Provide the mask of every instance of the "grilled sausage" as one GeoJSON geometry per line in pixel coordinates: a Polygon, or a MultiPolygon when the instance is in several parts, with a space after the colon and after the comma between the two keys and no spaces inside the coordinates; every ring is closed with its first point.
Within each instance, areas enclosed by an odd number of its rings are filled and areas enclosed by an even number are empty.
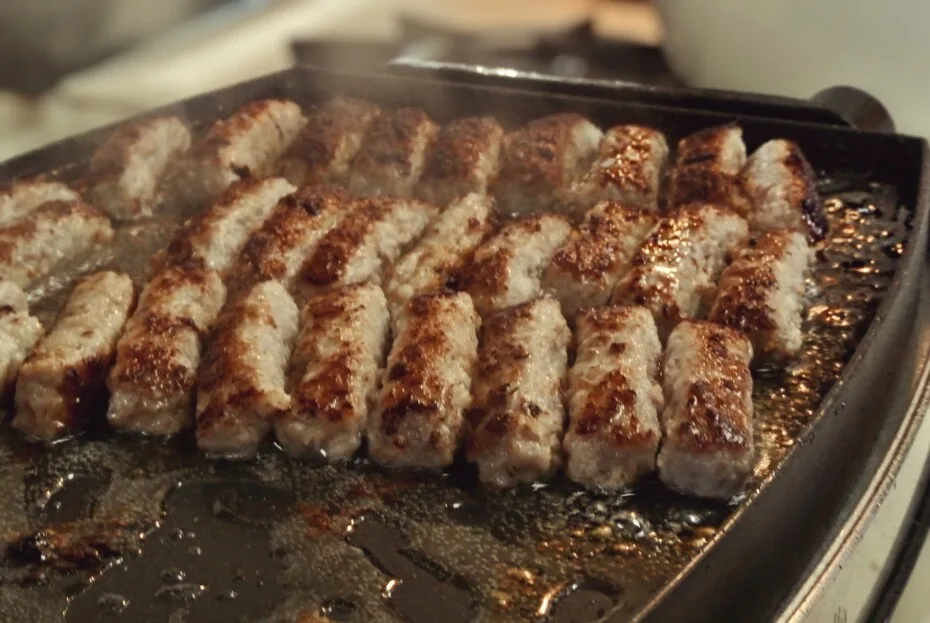
{"type": "Polygon", "coordinates": [[[93,155],[89,168],[90,202],[115,220],[130,221],[150,216],[157,198],[157,192],[163,177],[169,166],[187,151],[191,143],[190,133],[180,120],[173,116],[162,116],[123,126],[112,133],[93,155]]]}
{"type": "Polygon", "coordinates": [[[657,222],[655,211],[628,207],[616,201],[609,200],[600,203],[589,210],[580,226],[550,260],[543,276],[542,286],[543,290],[554,294],[560,301],[563,313],[569,321],[573,320],[579,309],[603,305],[607,303],[616,284],[629,268],[630,261],[657,222]]]}
{"type": "Polygon", "coordinates": [[[278,170],[280,175],[296,186],[327,183],[344,183],[348,177],[351,162],[360,149],[366,131],[371,123],[380,112],[379,106],[363,100],[339,97],[331,100],[309,114],[304,128],[294,142],[281,157],[278,170]]]}
{"type": "Polygon", "coordinates": [[[561,113],[535,120],[520,129],[505,136],[501,150],[499,175],[492,189],[499,202],[501,212],[505,214],[523,215],[552,209],[566,200],[571,183],[584,172],[594,158],[603,133],[583,116],[571,113],[561,113]]]}
{"type": "Polygon", "coordinates": [[[518,220],[508,224],[478,248],[464,278],[464,286],[473,298],[476,307],[482,315],[498,309],[525,302],[540,294],[542,289],[541,282],[543,270],[553,255],[567,240],[572,229],[566,218],[559,215],[543,214],[518,220]]]}
{"type": "Polygon", "coordinates": [[[469,194],[451,204],[427,229],[423,237],[415,247],[397,261],[387,275],[385,293],[388,299],[393,317],[399,314],[407,300],[417,295],[440,290],[458,277],[462,269],[469,260],[477,247],[492,229],[493,200],[485,195],[469,194]]]}
{"type": "Polygon", "coordinates": [[[106,403],[106,375],[114,360],[116,344],[134,304],[134,286],[128,275],[105,271],[83,278],[74,289],[51,331],[39,344],[22,366],[16,388],[16,413],[11,425],[28,437],[48,443],[79,428],[95,413],[99,414],[106,403]]]}
{"type": "Polygon", "coordinates": [[[549,297],[542,297],[497,312],[486,318],[482,329],[478,363],[473,388],[473,405],[468,414],[470,430],[467,448],[468,460],[477,463],[481,482],[496,487],[508,487],[546,477],[556,470],[561,463],[560,450],[565,414],[561,391],[567,365],[567,349],[571,336],[556,299],[549,297]]]}
{"type": "Polygon", "coordinates": [[[0,192],[0,227],[7,227],[25,219],[41,206],[46,203],[55,201],[70,202],[80,201],[80,195],[63,183],[57,182],[47,182],[32,180],[28,180],[14,184],[6,190],[0,192]]]}
{"type": "Polygon", "coordinates": [[[111,240],[114,233],[108,218],[81,201],[68,202],[55,201],[45,203],[33,212],[30,218],[0,230],[0,279],[7,279],[26,289],[40,278],[46,276],[62,265],[80,260],[100,245],[111,240]]]}
{"type": "Polygon", "coordinates": [[[278,157],[289,147],[304,126],[305,120],[299,106],[292,101],[271,99],[253,101],[244,105],[230,117],[216,121],[203,139],[195,144],[178,175],[175,184],[181,186],[182,193],[193,202],[209,201],[221,193],[232,183],[242,179],[258,178],[273,172],[278,157]]]}
{"type": "Polygon", "coordinates": [[[198,374],[196,409],[197,430],[196,435],[198,446],[208,453],[240,458],[254,455],[260,443],[268,433],[275,418],[290,406],[290,398],[285,390],[285,373],[298,326],[298,308],[282,285],[274,281],[266,281],[253,287],[245,297],[226,308],[218,320],[198,374]]]}
{"type": "Polygon", "coordinates": [[[44,332],[41,322],[26,311],[11,311],[5,310],[0,313],[0,398],[6,398],[13,392],[19,371],[23,363],[33,350],[44,332]]]}
{"type": "Polygon", "coordinates": [[[748,235],[747,223],[733,211],[713,205],[699,204],[683,207],[660,221],[632,260],[631,269],[618,285],[612,298],[613,303],[644,305],[653,313],[662,339],[682,319],[696,317],[704,300],[712,301],[716,281],[724,267],[727,257],[743,245],[748,235]]]}
{"type": "Polygon", "coordinates": [[[729,498],[742,490],[753,468],[752,381],[749,365],[753,355],[750,341],[736,330],[706,322],[687,321],[678,325],[669,337],[664,360],[664,390],[666,405],[662,417],[664,436],[657,463],[661,479],[669,487],[684,493],[711,498],[729,498]]]}
{"type": "Polygon", "coordinates": [[[408,301],[397,325],[396,338],[388,358],[377,407],[368,430],[369,451],[375,460],[393,466],[439,467],[451,464],[463,432],[464,412],[471,400],[470,388],[472,372],[477,358],[479,317],[467,293],[442,292],[417,296],[408,301]]]}
{"type": "Polygon", "coordinates": [[[734,123],[703,130],[682,139],[678,144],[678,155],[670,176],[668,205],[670,209],[693,203],[713,203],[728,207],[743,216],[747,215],[750,207],[741,181],[740,172],[746,161],[746,149],[742,136],[742,129],[734,123]]]}
{"type": "Polygon", "coordinates": [[[383,113],[374,119],[369,126],[360,150],[353,161],[347,184],[350,189],[360,194],[387,195],[410,197],[425,165],[427,151],[436,135],[438,127],[423,110],[415,108],[402,108],[397,110],[383,113]]]}
{"type": "Polygon", "coordinates": [[[569,202],[573,212],[580,217],[587,210],[604,200],[616,200],[626,205],[652,211],[657,211],[662,172],[666,164],[669,150],[665,137],[661,132],[647,127],[631,125],[621,125],[610,128],[605,134],[599,146],[597,158],[591,166],[572,186],[569,192],[569,202]]]}
{"type": "Polygon", "coordinates": [[[505,131],[493,117],[470,117],[455,120],[441,129],[434,144],[429,151],[424,171],[417,188],[417,197],[443,206],[470,193],[485,194],[497,170],[501,141],[505,131]]]}
{"type": "Polygon", "coordinates": [[[801,321],[805,275],[812,255],[803,233],[782,230],[763,233],[750,245],[741,250],[734,262],[723,271],[718,287],[718,295],[709,315],[710,320],[741,331],[750,338],[756,358],[770,363],[784,363],[798,352],[802,344],[801,321]]]}
{"type": "Polygon", "coordinates": [[[383,365],[389,339],[389,319],[386,300],[380,288],[372,284],[357,284],[312,297],[301,310],[302,325],[291,358],[288,389],[292,399],[291,408],[275,421],[275,430],[279,443],[290,455],[321,454],[331,461],[350,458],[359,447],[369,419],[369,412],[376,398],[380,370],[383,365]]]}
{"type": "Polygon", "coordinates": [[[283,197],[262,226],[250,236],[229,273],[228,285],[230,298],[235,299],[254,285],[266,280],[277,280],[291,292],[302,264],[314,252],[321,238],[340,223],[342,219],[352,206],[351,198],[347,191],[337,186],[304,186],[294,193],[283,197]]]}
{"type": "Polygon", "coordinates": [[[759,147],[749,158],[741,176],[742,182],[751,203],[748,218],[751,228],[755,230],[768,231],[779,229],[791,229],[803,232],[812,240],[816,241],[824,238],[829,230],[822,203],[816,189],[814,171],[796,143],[786,140],[771,140],[759,147]]]}
{"type": "Polygon", "coordinates": [[[180,431],[192,424],[194,392],[197,370],[201,359],[202,339],[215,321],[225,299],[225,288],[218,273],[200,265],[168,267],[154,276],[140,296],[138,305],[117,345],[116,363],[109,375],[110,402],[107,417],[113,427],[129,431],[160,435],[170,435],[180,431]]]}
{"type": "Polygon", "coordinates": [[[568,398],[570,426],[562,445],[567,456],[566,473],[573,480],[590,487],[613,489],[630,487],[643,475],[654,470],[661,433],[657,411],[662,407],[662,389],[656,381],[662,350],[654,320],[647,308],[610,306],[584,310],[579,316],[576,329],[577,355],[569,374],[568,398]]]}
{"type": "Polygon", "coordinates": [[[297,290],[300,300],[334,287],[370,281],[379,285],[386,270],[408,246],[418,239],[438,210],[431,204],[415,200],[386,197],[372,197],[360,201],[339,225],[322,237],[315,251],[301,268],[297,290]]]}
{"type": "Polygon", "coordinates": [[[168,265],[180,265],[192,262],[198,262],[208,269],[216,270],[224,277],[252,232],[262,224],[275,207],[280,199],[296,189],[281,177],[261,180],[247,180],[232,184],[210,208],[188,220],[178,231],[164,254],[157,257],[154,262],[156,270],[168,265]]]}

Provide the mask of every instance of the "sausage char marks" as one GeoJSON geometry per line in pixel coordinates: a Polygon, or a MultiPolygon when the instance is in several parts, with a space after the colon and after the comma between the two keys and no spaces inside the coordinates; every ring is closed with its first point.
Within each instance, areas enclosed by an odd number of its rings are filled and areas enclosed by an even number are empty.
{"type": "Polygon", "coordinates": [[[756,358],[769,363],[785,363],[800,350],[802,339],[801,327],[803,306],[804,280],[812,255],[803,232],[780,230],[763,233],[740,251],[733,263],[724,270],[718,285],[718,295],[709,315],[710,320],[741,331],[751,339],[756,358]]]}
{"type": "Polygon", "coordinates": [[[448,286],[454,286],[460,278],[462,269],[471,259],[477,246],[486,238],[493,228],[493,200],[485,195],[470,194],[454,202],[429,225],[420,241],[407,253],[400,258],[388,272],[385,290],[393,317],[400,314],[407,300],[419,294],[438,291],[448,286]]]}
{"type": "Polygon", "coordinates": [[[89,177],[86,181],[90,187],[89,199],[92,203],[115,220],[130,221],[150,216],[156,202],[160,184],[169,166],[189,149],[192,137],[182,122],[175,116],[161,116],[134,123],[127,124],[114,131],[93,155],[89,169],[89,177]]]}
{"type": "Polygon", "coordinates": [[[595,155],[602,136],[601,130],[582,116],[572,113],[560,113],[534,120],[504,137],[501,149],[499,172],[493,191],[499,202],[502,213],[524,215],[551,209],[564,203],[571,184],[589,166],[595,155]]]}
{"type": "Polygon", "coordinates": [[[528,301],[542,292],[542,273],[553,254],[565,243],[571,232],[571,226],[565,217],[553,214],[542,214],[510,222],[495,235],[479,246],[462,279],[464,288],[471,294],[477,309],[483,315],[496,310],[528,301]]]}
{"type": "Polygon", "coordinates": [[[306,125],[294,142],[281,157],[278,167],[278,173],[296,186],[329,183],[344,183],[348,178],[351,162],[361,147],[365,133],[370,124],[380,113],[380,107],[367,101],[351,98],[337,97],[316,108],[308,116],[306,125]]]}
{"type": "Polygon", "coordinates": [[[226,308],[218,319],[198,373],[196,407],[197,445],[208,453],[239,458],[255,455],[260,443],[270,430],[275,418],[290,407],[290,398],[286,392],[286,368],[298,327],[298,308],[282,285],[274,281],[266,281],[254,286],[247,295],[226,308]]]}
{"type": "Polygon", "coordinates": [[[818,241],[824,238],[828,232],[828,226],[822,203],[816,189],[813,169],[796,143],[786,140],[779,139],[766,142],[753,153],[742,172],[742,183],[752,204],[748,217],[751,229],[765,231],[781,229],[791,229],[805,233],[811,241],[818,241]]]}
{"type": "Polygon", "coordinates": [[[80,427],[106,404],[106,375],[115,358],[116,344],[134,304],[135,290],[128,275],[105,271],[86,276],[75,287],[52,329],[22,366],[16,388],[16,412],[12,426],[28,437],[48,443],[80,427]]]}
{"type": "Polygon", "coordinates": [[[28,219],[0,229],[0,279],[7,279],[26,289],[39,279],[48,275],[61,266],[79,261],[89,255],[98,247],[112,240],[114,232],[109,219],[82,201],[51,201],[43,204],[32,213],[28,219]]]}
{"type": "Polygon", "coordinates": [[[19,181],[0,191],[0,227],[6,227],[28,218],[33,212],[46,203],[54,201],[71,202],[80,201],[80,195],[65,184],[53,181],[49,182],[38,179],[19,181]]]}
{"type": "Polygon", "coordinates": [[[395,466],[440,467],[451,463],[463,433],[464,413],[471,400],[470,385],[477,354],[480,319],[467,293],[442,292],[417,296],[408,301],[397,324],[396,338],[388,358],[377,407],[368,430],[369,451],[374,459],[382,463],[395,466]]]}
{"type": "Polygon", "coordinates": [[[591,166],[571,187],[569,194],[569,202],[573,212],[581,216],[586,210],[602,201],[615,200],[629,206],[633,206],[652,211],[659,211],[658,200],[661,183],[661,175],[668,157],[669,149],[664,135],[656,130],[637,125],[621,125],[610,128],[605,134],[599,146],[597,157],[591,166]]]}
{"type": "Polygon", "coordinates": [[[140,295],[137,307],[117,344],[116,363],[110,372],[108,380],[110,399],[107,418],[111,426],[122,430],[159,435],[170,435],[187,428],[192,422],[196,376],[201,359],[202,345],[225,300],[225,288],[218,273],[199,265],[170,266],[155,275],[140,295]]]}
{"type": "Polygon", "coordinates": [[[470,193],[485,194],[497,171],[501,142],[505,131],[493,117],[470,117],[456,120],[441,128],[435,142],[429,151],[425,167],[417,188],[417,197],[443,206],[470,193]]]}
{"type": "Polygon", "coordinates": [[[549,261],[543,276],[542,286],[544,291],[554,294],[560,301],[563,313],[570,322],[581,308],[603,305],[607,303],[615,285],[627,271],[631,260],[657,222],[657,217],[653,211],[630,207],[612,200],[607,200],[596,205],[587,212],[581,224],[549,261]]]}
{"type": "Polygon", "coordinates": [[[662,407],[662,391],[656,379],[662,350],[654,320],[648,310],[642,307],[608,306],[584,310],[578,317],[576,332],[577,357],[569,373],[568,396],[570,427],[563,444],[567,458],[566,473],[572,479],[589,487],[614,489],[630,487],[643,475],[654,470],[661,432],[657,411],[662,407]]]}
{"type": "Polygon", "coordinates": [[[561,464],[560,450],[565,414],[561,393],[567,367],[567,350],[571,334],[554,298],[545,296],[496,312],[486,318],[481,334],[478,362],[473,385],[473,404],[468,413],[469,433],[466,452],[468,459],[478,465],[480,481],[492,487],[512,487],[521,482],[526,483],[551,475],[561,464]]]}
{"type": "Polygon", "coordinates": [[[416,200],[387,197],[370,197],[359,201],[338,225],[322,237],[314,252],[301,268],[296,288],[300,301],[331,288],[357,283],[369,282],[380,284],[387,269],[411,243],[417,240],[438,211],[434,205],[416,200]]]}
{"type": "Polygon", "coordinates": [[[401,108],[378,116],[369,125],[360,150],[353,161],[347,184],[350,189],[360,194],[378,195],[383,194],[405,197],[411,196],[425,165],[427,151],[435,138],[439,126],[422,110],[417,108],[401,108]]]}
{"type": "Polygon", "coordinates": [[[750,340],[736,330],[707,322],[685,321],[677,326],[669,337],[664,360],[664,392],[666,404],[662,417],[664,436],[657,463],[661,479],[670,488],[695,496],[726,499],[741,492],[754,467],[752,381],[749,365],[753,355],[750,340]]]}
{"type": "Polygon", "coordinates": [[[376,398],[379,378],[389,341],[389,318],[386,299],[378,286],[371,284],[355,284],[315,296],[308,300],[301,311],[301,328],[291,357],[288,386],[292,401],[289,409],[276,419],[275,428],[277,439],[286,452],[292,455],[319,454],[330,460],[348,459],[358,450],[376,398]]]}
{"type": "Polygon", "coordinates": [[[188,220],[178,231],[165,252],[157,255],[153,263],[157,269],[167,265],[180,265],[193,262],[201,263],[206,268],[219,271],[224,277],[252,232],[262,224],[275,207],[280,199],[296,190],[283,178],[237,181],[226,189],[211,207],[188,220]]]}
{"type": "Polygon", "coordinates": [[[728,209],[709,204],[697,204],[682,207],[660,221],[631,261],[631,269],[618,284],[611,299],[614,303],[646,306],[653,313],[662,339],[682,319],[696,317],[705,301],[712,302],[716,282],[729,256],[744,244],[748,236],[748,226],[740,216],[728,209]]]}
{"type": "Polygon", "coordinates": [[[282,197],[262,226],[249,237],[229,274],[228,285],[230,298],[234,299],[257,283],[268,280],[276,280],[291,292],[303,263],[315,250],[321,238],[340,223],[342,219],[352,206],[352,199],[348,192],[338,186],[321,185],[302,187],[292,194],[282,197]]]}
{"type": "Polygon", "coordinates": [[[712,203],[728,207],[744,217],[750,212],[750,205],[745,192],[740,174],[746,160],[746,149],[742,136],[742,129],[735,123],[702,130],[684,138],[678,144],[678,155],[669,180],[668,206],[672,209],[692,203],[712,203]]]}

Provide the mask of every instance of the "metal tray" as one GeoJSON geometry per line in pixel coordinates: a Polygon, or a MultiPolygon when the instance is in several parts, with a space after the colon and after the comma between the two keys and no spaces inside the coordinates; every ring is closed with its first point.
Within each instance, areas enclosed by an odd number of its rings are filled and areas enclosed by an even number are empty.
{"type": "MultiPolygon", "coordinates": [[[[442,122],[461,115],[494,114],[508,127],[556,111],[576,110],[604,127],[625,121],[653,125],[673,140],[710,124],[740,121],[750,149],[775,136],[797,140],[823,178],[823,191],[837,194],[839,210],[886,211],[884,224],[907,232],[903,253],[893,252],[879,294],[871,299],[836,360],[839,378],[817,389],[826,393],[767,463],[750,493],[729,507],[676,497],[649,482],[630,496],[586,495],[562,481],[501,496],[476,490],[471,473],[459,466],[443,474],[387,474],[363,462],[338,469],[289,461],[272,449],[252,464],[212,462],[195,453],[189,437],[164,442],[121,438],[96,430],[47,451],[29,447],[7,434],[0,444],[0,488],[14,501],[0,516],[0,530],[8,544],[0,587],[0,620],[308,621],[323,613],[332,620],[488,621],[523,620],[764,620],[786,611],[871,486],[909,437],[901,437],[923,414],[913,408],[924,392],[925,328],[914,316],[924,274],[928,210],[927,148],[923,140],[811,122],[811,106],[797,103],[797,122],[790,102],[765,102],[750,115],[734,112],[752,98],[713,93],[656,102],[655,93],[604,83],[534,83],[439,74],[352,76],[298,68],[168,106],[198,128],[257,97],[286,96],[306,105],[335,94],[362,96],[387,106],[418,105],[442,122]]],[[[0,181],[49,172],[67,179],[79,179],[91,151],[110,131],[102,128],[0,165],[0,181]]],[[[777,383],[763,381],[760,386],[776,393],[777,383]]]]}

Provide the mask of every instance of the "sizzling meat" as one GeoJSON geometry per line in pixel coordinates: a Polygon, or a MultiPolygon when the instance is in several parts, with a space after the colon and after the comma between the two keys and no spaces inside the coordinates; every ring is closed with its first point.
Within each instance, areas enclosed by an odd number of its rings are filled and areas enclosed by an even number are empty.
{"type": "Polygon", "coordinates": [[[32,180],[26,180],[14,184],[6,190],[0,191],[0,227],[7,227],[25,219],[45,203],[54,201],[69,202],[81,201],[80,195],[63,183],[32,180]]]}
{"type": "Polygon", "coordinates": [[[606,304],[616,283],[627,272],[631,260],[659,219],[653,211],[640,208],[631,208],[610,199],[598,204],[587,212],[579,228],[573,232],[566,243],[552,256],[544,273],[542,284],[543,290],[554,294],[560,301],[564,316],[572,321],[580,308],[598,306],[606,304]]]}
{"type": "Polygon", "coordinates": [[[254,455],[260,443],[268,433],[275,418],[290,407],[290,398],[285,390],[286,369],[298,327],[298,308],[281,283],[266,281],[253,287],[249,293],[224,310],[217,322],[198,374],[196,406],[197,445],[208,453],[240,458],[254,455]]]}
{"type": "Polygon", "coordinates": [[[495,313],[486,318],[482,329],[478,363],[473,384],[473,405],[468,414],[470,429],[466,457],[478,465],[481,482],[496,487],[510,487],[549,476],[561,465],[560,449],[565,417],[561,393],[567,365],[567,350],[571,334],[554,298],[542,297],[495,313]]]}
{"type": "Polygon", "coordinates": [[[218,273],[197,265],[169,267],[156,274],[140,295],[138,305],[117,345],[116,363],[109,375],[110,402],[107,417],[113,427],[129,431],[161,435],[175,434],[191,425],[196,376],[201,357],[202,343],[225,301],[225,288],[218,273]]]}
{"type": "Polygon", "coordinates": [[[543,214],[510,222],[476,250],[472,262],[464,272],[463,283],[473,298],[476,307],[482,315],[498,309],[525,302],[540,294],[542,290],[541,281],[543,271],[553,255],[567,240],[571,232],[571,226],[563,216],[550,214],[543,214]]]}
{"type": "Polygon", "coordinates": [[[301,328],[291,357],[288,390],[292,399],[290,408],[275,421],[275,430],[279,443],[290,455],[321,454],[331,460],[348,459],[359,448],[377,392],[379,375],[389,343],[389,319],[386,300],[380,288],[372,284],[355,284],[310,298],[301,311],[301,328]]]}
{"type": "Polygon", "coordinates": [[[11,311],[7,310],[0,311],[0,398],[7,398],[13,391],[20,368],[25,360],[33,350],[44,332],[43,326],[38,319],[29,315],[28,311],[11,311]]]}
{"type": "Polygon", "coordinates": [[[740,173],[746,161],[746,149],[742,136],[742,128],[733,124],[704,129],[679,141],[677,159],[670,176],[668,205],[671,209],[692,203],[712,203],[728,207],[743,216],[747,215],[750,207],[741,181],[740,173]]]}
{"type": "Polygon", "coordinates": [[[294,142],[281,158],[278,173],[297,186],[326,183],[344,183],[348,178],[351,162],[360,149],[365,134],[370,124],[380,113],[379,107],[363,100],[338,97],[324,104],[315,110],[308,116],[306,125],[294,142]]]}
{"type": "Polygon", "coordinates": [[[88,197],[91,203],[115,220],[130,221],[150,216],[157,198],[160,183],[169,166],[187,151],[191,143],[190,133],[182,122],[175,116],[161,116],[119,128],[100,146],[91,159],[89,174],[93,184],[88,197]]]}
{"type": "Polygon", "coordinates": [[[111,240],[114,232],[108,219],[85,203],[78,201],[55,201],[45,203],[33,212],[28,219],[0,229],[0,278],[12,281],[23,288],[27,288],[40,278],[46,276],[62,265],[81,260],[97,247],[111,240]]]}
{"type": "Polygon", "coordinates": [[[697,205],[684,206],[661,220],[631,262],[631,269],[618,285],[612,299],[614,303],[646,306],[653,313],[662,339],[682,319],[695,317],[699,312],[703,301],[712,301],[716,282],[725,265],[727,258],[745,243],[749,232],[746,222],[733,211],[713,205],[697,205]]]}
{"type": "Polygon", "coordinates": [[[39,344],[22,366],[16,388],[16,412],[12,426],[28,437],[49,442],[80,427],[93,415],[99,413],[106,403],[106,375],[115,358],[116,343],[132,310],[135,294],[133,283],[127,275],[107,271],[93,274],[81,280],[74,289],[51,331],[39,344]]]}
{"type": "Polygon", "coordinates": [[[754,466],[752,382],[749,367],[753,354],[750,341],[738,331],[707,322],[686,321],[678,325],[669,337],[664,360],[664,392],[666,404],[662,417],[664,436],[658,460],[658,467],[661,479],[670,488],[696,496],[726,499],[741,492],[754,466]]]}
{"type": "Polygon", "coordinates": [[[417,296],[409,300],[397,324],[396,337],[388,359],[377,407],[368,430],[369,451],[374,459],[382,463],[395,466],[440,467],[451,464],[463,432],[464,412],[471,402],[471,377],[477,356],[478,340],[477,333],[481,321],[468,294],[444,292],[417,296]]]}
{"type": "Polygon", "coordinates": [[[657,411],[662,407],[662,390],[656,380],[662,351],[655,323],[647,308],[610,306],[584,310],[578,317],[576,331],[577,353],[575,362],[569,373],[568,399],[570,423],[563,445],[567,458],[566,473],[571,479],[590,487],[614,489],[632,486],[642,475],[654,470],[661,432],[657,411]]]}
{"type": "Polygon", "coordinates": [[[798,352],[802,343],[801,322],[805,275],[812,256],[803,233],[782,230],[763,233],[750,245],[741,250],[734,262],[723,271],[718,287],[718,296],[710,313],[709,320],[738,329],[750,338],[757,358],[771,362],[784,363],[798,352]]]}

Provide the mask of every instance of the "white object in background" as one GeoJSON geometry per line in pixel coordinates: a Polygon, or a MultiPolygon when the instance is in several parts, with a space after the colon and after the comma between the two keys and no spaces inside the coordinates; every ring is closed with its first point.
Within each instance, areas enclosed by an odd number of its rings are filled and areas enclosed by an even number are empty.
{"type": "Polygon", "coordinates": [[[930,82],[925,79],[924,61],[930,54],[930,37],[926,36],[930,18],[930,3],[925,0],[774,0],[766,2],[747,2],[743,0],[654,0],[664,22],[664,50],[674,71],[692,85],[806,98],[827,87],[844,84],[861,88],[878,98],[889,109],[900,132],[930,136],[930,82]]]}

